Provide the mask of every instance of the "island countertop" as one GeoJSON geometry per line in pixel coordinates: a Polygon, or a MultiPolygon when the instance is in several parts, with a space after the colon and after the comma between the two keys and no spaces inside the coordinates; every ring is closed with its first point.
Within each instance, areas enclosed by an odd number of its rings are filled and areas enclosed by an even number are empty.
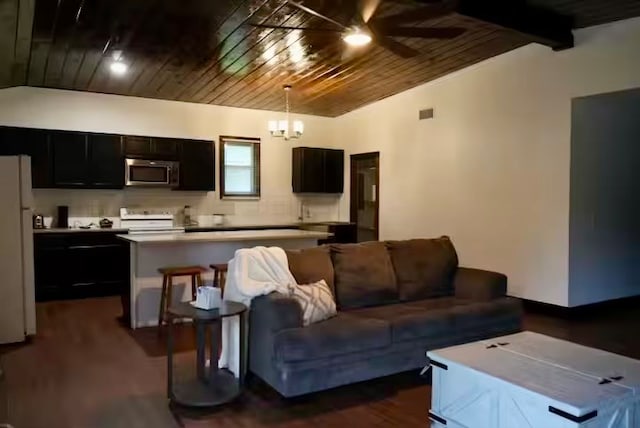
{"type": "Polygon", "coordinates": [[[268,229],[266,230],[215,231],[211,232],[177,233],[163,234],[137,234],[117,235],[118,238],[137,244],[168,244],[196,242],[229,242],[265,240],[325,239],[333,235],[331,233],[293,229],[268,229]]]}

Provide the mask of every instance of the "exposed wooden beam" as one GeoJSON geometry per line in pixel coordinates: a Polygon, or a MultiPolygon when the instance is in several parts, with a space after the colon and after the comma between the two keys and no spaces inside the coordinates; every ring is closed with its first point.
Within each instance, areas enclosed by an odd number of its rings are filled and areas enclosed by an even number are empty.
{"type": "Polygon", "coordinates": [[[574,40],[572,32],[573,18],[559,14],[537,6],[530,5],[524,0],[489,0],[485,1],[471,0],[462,0],[458,2],[457,10],[459,14],[490,23],[521,33],[531,40],[548,46],[556,50],[568,49],[574,47],[574,40]]]}

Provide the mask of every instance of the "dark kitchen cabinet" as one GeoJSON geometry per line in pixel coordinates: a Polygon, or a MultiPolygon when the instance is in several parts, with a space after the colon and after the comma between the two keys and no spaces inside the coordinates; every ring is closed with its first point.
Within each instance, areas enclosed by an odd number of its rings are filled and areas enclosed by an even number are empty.
{"type": "Polygon", "coordinates": [[[86,187],[89,183],[89,157],[87,141],[87,135],[83,133],[66,131],[52,131],[50,136],[53,154],[53,183],[55,187],[68,188],[79,188],[86,187]]]}
{"type": "Polygon", "coordinates": [[[324,166],[325,176],[325,193],[343,193],[344,187],[344,150],[324,150],[325,156],[325,162],[324,166]]]}
{"type": "Polygon", "coordinates": [[[154,158],[163,159],[167,159],[172,160],[177,158],[180,144],[182,140],[179,140],[171,138],[161,138],[153,137],[151,142],[151,146],[152,154],[154,158]]]}
{"type": "Polygon", "coordinates": [[[82,232],[34,234],[34,264],[36,299],[38,301],[112,295],[121,295],[129,287],[129,247],[126,242],[116,238],[116,232],[82,232]]]}
{"type": "Polygon", "coordinates": [[[321,148],[298,147],[293,149],[292,158],[292,185],[294,193],[342,193],[344,186],[344,150],[325,149],[321,148]]]}
{"type": "Polygon", "coordinates": [[[142,158],[148,156],[152,152],[151,145],[151,137],[135,136],[123,136],[124,147],[125,153],[127,157],[138,157],[142,158]]]}
{"type": "Polygon", "coordinates": [[[134,136],[123,136],[125,153],[127,157],[136,158],[158,160],[177,160],[181,140],[169,138],[134,136]]]}
{"type": "Polygon", "coordinates": [[[91,188],[120,189],[124,187],[124,159],[121,140],[121,136],[106,134],[88,134],[77,132],[54,131],[50,137],[53,155],[53,183],[55,187],[66,188],[91,188]]]}
{"type": "Polygon", "coordinates": [[[53,186],[52,179],[51,157],[49,139],[49,131],[38,129],[7,127],[0,127],[0,155],[27,155],[31,157],[32,186],[35,188],[47,188],[53,186]]]}
{"type": "Polygon", "coordinates": [[[97,188],[116,189],[121,189],[124,187],[125,163],[121,136],[106,134],[89,134],[87,139],[89,160],[89,174],[88,181],[89,186],[97,188]]]}
{"type": "Polygon", "coordinates": [[[183,140],[180,149],[180,181],[179,190],[215,191],[215,143],[210,141],[188,140],[183,140]]]}

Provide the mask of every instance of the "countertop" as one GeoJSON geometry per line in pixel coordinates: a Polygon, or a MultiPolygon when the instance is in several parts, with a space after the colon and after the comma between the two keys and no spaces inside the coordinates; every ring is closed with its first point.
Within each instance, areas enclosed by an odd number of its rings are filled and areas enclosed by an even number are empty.
{"type": "Polygon", "coordinates": [[[248,230],[226,231],[201,232],[185,233],[163,234],[137,234],[117,235],[118,238],[131,242],[139,244],[165,244],[178,243],[201,242],[226,242],[272,240],[319,239],[325,239],[333,235],[330,233],[291,229],[269,229],[267,230],[248,230]]]}
{"type": "MultiPolygon", "coordinates": [[[[215,231],[233,231],[254,230],[277,229],[298,229],[306,226],[329,225],[350,225],[355,223],[350,222],[334,221],[311,221],[307,222],[297,222],[272,224],[242,223],[237,224],[229,223],[218,225],[200,225],[186,226],[185,230],[191,233],[215,231]]],[[[101,232],[108,233],[125,234],[129,230],[125,228],[92,228],[88,229],[76,228],[48,228],[44,229],[34,229],[32,233],[37,234],[60,233],[97,233],[101,232]]]]}

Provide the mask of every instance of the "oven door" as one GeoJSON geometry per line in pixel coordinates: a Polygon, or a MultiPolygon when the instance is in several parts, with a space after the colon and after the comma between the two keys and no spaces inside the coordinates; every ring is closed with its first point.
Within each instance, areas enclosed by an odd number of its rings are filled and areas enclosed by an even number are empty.
{"type": "Polygon", "coordinates": [[[126,159],[125,174],[125,180],[126,186],[172,187],[178,187],[178,162],[157,161],[134,159],[126,159]]]}

